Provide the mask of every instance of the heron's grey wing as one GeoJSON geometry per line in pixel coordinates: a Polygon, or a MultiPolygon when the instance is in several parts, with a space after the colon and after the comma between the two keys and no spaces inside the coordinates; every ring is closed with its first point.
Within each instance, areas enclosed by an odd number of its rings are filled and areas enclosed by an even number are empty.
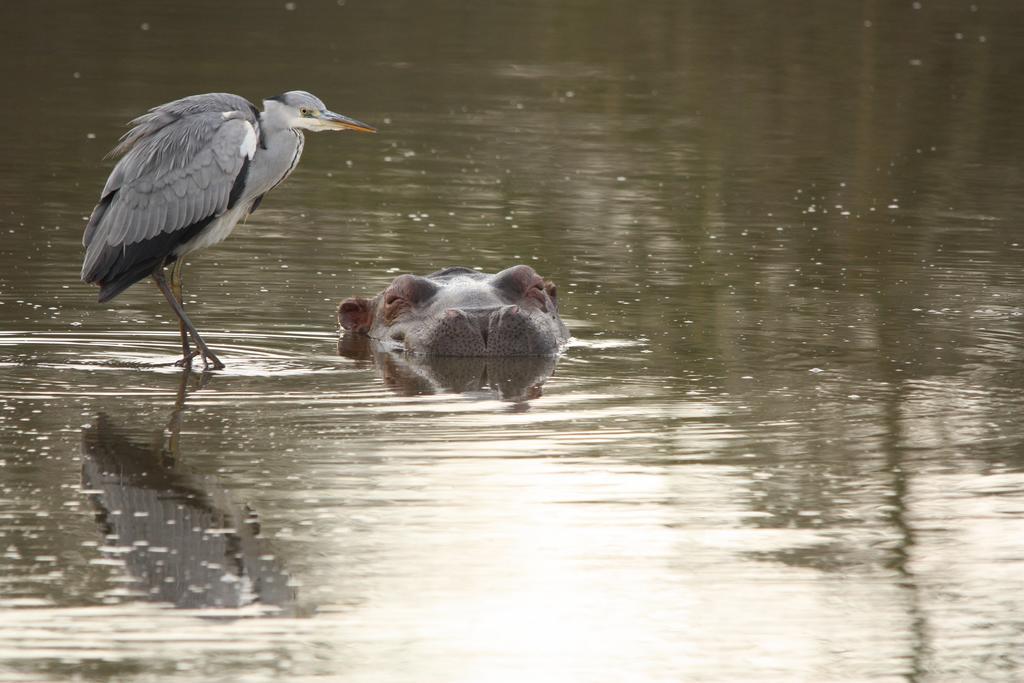
{"type": "Polygon", "coordinates": [[[244,187],[249,164],[255,153],[258,139],[257,123],[249,111],[205,111],[185,114],[138,139],[114,168],[87,226],[83,240],[86,250],[81,279],[101,286],[100,300],[105,301],[153,271],[180,245],[194,238],[206,225],[232,207],[239,198],[244,187]]]}
{"type": "Polygon", "coordinates": [[[147,113],[134,119],[131,123],[132,128],[122,137],[119,143],[110,153],[111,157],[119,156],[131,150],[139,141],[156,133],[166,126],[186,117],[207,112],[226,112],[233,111],[242,112],[251,123],[258,125],[260,115],[254,104],[240,96],[228,93],[207,93],[183,98],[154,107],[147,113]]]}

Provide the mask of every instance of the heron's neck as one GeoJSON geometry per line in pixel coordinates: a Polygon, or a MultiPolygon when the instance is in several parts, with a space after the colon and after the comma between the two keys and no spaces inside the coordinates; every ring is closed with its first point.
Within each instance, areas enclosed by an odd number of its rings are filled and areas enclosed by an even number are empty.
{"type": "MultiPolygon", "coordinates": [[[[267,136],[275,135],[287,131],[292,130],[289,125],[288,121],[284,119],[281,115],[273,111],[263,111],[260,115],[260,124],[261,132],[267,136]]],[[[300,135],[302,131],[295,131],[300,135]]]]}
{"type": "Polygon", "coordinates": [[[299,160],[304,144],[304,137],[302,131],[293,129],[284,124],[271,113],[263,112],[260,118],[260,146],[249,169],[246,190],[247,195],[255,197],[268,191],[284,180],[293,171],[299,160]]]}

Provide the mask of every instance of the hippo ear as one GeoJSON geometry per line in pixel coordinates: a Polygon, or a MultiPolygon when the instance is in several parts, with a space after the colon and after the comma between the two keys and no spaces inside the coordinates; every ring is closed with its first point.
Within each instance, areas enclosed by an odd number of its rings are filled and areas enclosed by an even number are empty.
{"type": "Polygon", "coordinates": [[[552,301],[555,305],[557,311],[557,289],[556,285],[553,281],[549,280],[544,280],[544,289],[552,301]]]}
{"type": "Polygon", "coordinates": [[[372,313],[371,302],[367,299],[359,297],[350,297],[340,304],[338,310],[338,320],[340,325],[347,330],[360,333],[367,333],[372,323],[372,313]]]}

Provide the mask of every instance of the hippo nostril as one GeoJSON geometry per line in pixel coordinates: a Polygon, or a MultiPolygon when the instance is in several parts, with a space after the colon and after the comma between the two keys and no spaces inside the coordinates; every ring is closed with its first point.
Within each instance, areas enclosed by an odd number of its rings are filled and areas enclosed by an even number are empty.
{"type": "Polygon", "coordinates": [[[400,342],[404,341],[406,335],[404,331],[395,331],[390,334],[392,340],[400,342]]]}

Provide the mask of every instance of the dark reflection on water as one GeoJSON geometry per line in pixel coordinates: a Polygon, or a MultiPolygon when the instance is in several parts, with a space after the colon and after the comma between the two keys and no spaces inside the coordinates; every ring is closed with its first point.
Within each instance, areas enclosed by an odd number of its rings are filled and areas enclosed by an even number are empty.
{"type": "MultiPolygon", "coordinates": [[[[227,4],[141,1],[106,5],[53,0],[0,4],[0,76],[11,101],[0,112],[6,137],[0,181],[0,680],[60,678],[218,680],[1016,680],[1024,669],[1024,559],[1024,272],[1021,268],[1024,27],[1016,1],[861,3],[700,1],[346,2],[227,4]],[[334,108],[381,127],[379,136],[311,135],[300,168],[222,248],[196,257],[185,272],[190,312],[229,367],[189,394],[175,448],[150,436],[177,409],[176,328],[154,288],[142,284],[105,306],[78,282],[82,225],[112,164],[102,159],[129,119],[153,105],[194,91],[229,90],[255,98],[295,87],[312,90],[334,108]],[[553,369],[419,363],[416,358],[340,356],[334,313],[342,297],[379,292],[396,275],[458,262],[490,272],[523,261],[556,280],[574,341],[553,369]],[[195,498],[178,512],[239,530],[244,572],[287,572],[289,593],[264,598],[290,607],[268,620],[263,606],[175,608],[145,599],[147,566],[111,565],[82,476],[100,452],[124,450],[124,485],[105,494],[108,510],[131,498],[156,511],[149,479],[195,498]],[[260,537],[245,535],[248,506],[260,513],[260,537]],[[108,445],[83,451],[82,432],[108,445]],[[293,614],[291,591],[312,613],[293,614]]],[[[193,556],[226,552],[215,538],[193,556]]]]}
{"type": "Polygon", "coordinates": [[[494,357],[442,357],[391,351],[385,349],[365,336],[343,334],[338,343],[338,354],[354,360],[373,362],[385,385],[406,396],[446,392],[495,396],[502,400],[522,403],[542,396],[542,385],[554,374],[558,360],[558,356],[494,357]]]}
{"type": "Polygon", "coordinates": [[[189,373],[184,373],[169,424],[147,443],[131,440],[136,431],[119,428],[115,420],[102,412],[82,434],[82,486],[97,511],[97,520],[103,533],[102,553],[113,566],[123,566],[137,583],[126,588],[125,595],[171,603],[178,607],[241,607],[256,603],[286,608],[296,601],[280,562],[259,534],[260,522],[257,513],[246,505],[238,505],[216,480],[189,471],[179,445],[189,373]]]}

